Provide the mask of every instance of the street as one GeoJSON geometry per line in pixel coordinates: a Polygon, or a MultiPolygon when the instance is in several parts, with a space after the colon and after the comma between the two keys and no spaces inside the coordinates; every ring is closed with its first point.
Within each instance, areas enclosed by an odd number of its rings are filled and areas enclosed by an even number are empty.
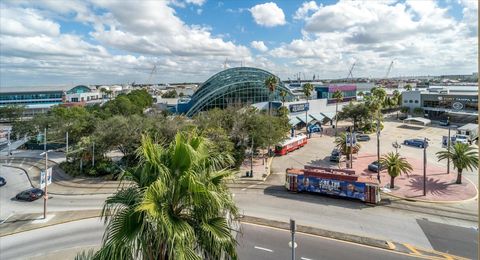
{"type": "MultiPolygon", "coordinates": [[[[38,229],[0,238],[0,259],[38,259],[47,257],[57,259],[71,257],[82,250],[92,248],[99,248],[104,229],[103,223],[97,218],[92,218],[38,229]]],[[[402,259],[413,259],[414,257],[395,252],[326,238],[298,233],[295,240],[298,245],[296,259],[308,260],[313,259],[402,259]]],[[[288,244],[290,236],[289,231],[242,223],[241,228],[241,234],[237,234],[239,259],[255,260],[260,259],[290,259],[290,251],[288,244]]]]}
{"type": "MultiPolygon", "coordinates": [[[[415,257],[391,251],[331,239],[305,234],[297,233],[295,237],[297,246],[295,259],[307,260],[348,259],[389,259],[393,260],[400,259],[418,259],[415,257]]],[[[291,240],[291,233],[287,230],[276,229],[267,227],[243,223],[241,227],[242,234],[237,235],[239,259],[253,260],[260,259],[264,260],[291,259],[291,249],[288,244],[291,240]]]]}

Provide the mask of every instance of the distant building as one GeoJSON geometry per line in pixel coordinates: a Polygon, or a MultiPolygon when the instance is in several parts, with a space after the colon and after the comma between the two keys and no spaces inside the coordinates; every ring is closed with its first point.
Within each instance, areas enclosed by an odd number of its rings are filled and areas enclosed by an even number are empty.
{"type": "Polygon", "coordinates": [[[478,116],[478,87],[474,86],[431,86],[430,88],[423,90],[415,90],[402,92],[402,106],[410,108],[411,113],[416,108],[422,108],[426,117],[435,120],[450,118],[452,122],[466,123],[471,122],[475,122],[478,116]]]}

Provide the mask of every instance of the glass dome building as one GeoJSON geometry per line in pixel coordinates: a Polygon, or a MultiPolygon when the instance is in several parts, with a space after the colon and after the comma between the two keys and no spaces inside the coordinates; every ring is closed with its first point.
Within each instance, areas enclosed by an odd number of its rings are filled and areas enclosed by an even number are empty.
{"type": "Polygon", "coordinates": [[[203,83],[192,96],[188,105],[189,107],[186,113],[187,116],[192,116],[199,112],[215,108],[226,108],[227,106],[236,104],[245,105],[269,101],[271,96],[271,101],[281,101],[280,93],[283,89],[287,94],[286,101],[292,101],[294,96],[290,89],[284,85],[277,76],[278,83],[275,92],[271,95],[265,84],[265,80],[271,76],[276,76],[269,72],[261,69],[249,67],[238,67],[222,71],[216,74],[203,83]]]}

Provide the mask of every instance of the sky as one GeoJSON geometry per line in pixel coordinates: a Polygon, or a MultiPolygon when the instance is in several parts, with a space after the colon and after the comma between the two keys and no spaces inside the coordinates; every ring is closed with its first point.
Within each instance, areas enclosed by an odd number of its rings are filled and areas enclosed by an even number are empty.
{"type": "Polygon", "coordinates": [[[151,1],[147,0],[67,0],[5,0],[0,2],[0,87],[105,84],[188,82],[202,82],[223,69],[241,66],[257,67],[270,71],[285,80],[300,75],[302,79],[322,78],[345,78],[354,62],[353,77],[385,77],[389,66],[394,61],[390,76],[458,74],[470,74],[477,71],[477,20],[478,4],[477,0],[413,1],[380,0],[356,1],[314,1],[194,0],[151,1]]]}

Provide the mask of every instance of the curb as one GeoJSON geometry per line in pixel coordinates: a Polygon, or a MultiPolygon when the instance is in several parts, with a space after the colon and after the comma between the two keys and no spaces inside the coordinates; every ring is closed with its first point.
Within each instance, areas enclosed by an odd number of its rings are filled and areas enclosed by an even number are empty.
{"type": "Polygon", "coordinates": [[[34,187],[30,177],[26,170],[20,167],[8,165],[1,165],[4,167],[8,167],[18,169],[23,171],[27,177],[32,188],[34,187]]]}
{"type": "Polygon", "coordinates": [[[263,182],[268,178],[271,173],[271,165],[274,157],[272,156],[273,157],[269,157],[267,161],[268,168],[268,172],[266,176],[262,179],[263,182]]]}
{"type": "MultiPolygon", "coordinates": [[[[34,230],[52,226],[78,221],[87,219],[96,218],[100,218],[101,216],[101,210],[99,210],[95,215],[82,217],[73,219],[67,219],[62,221],[56,222],[48,223],[44,225],[36,227],[29,227],[22,230],[9,232],[10,233],[0,234],[0,237],[3,237],[12,235],[24,232],[26,232],[34,230]]],[[[55,213],[56,212],[51,212],[51,214],[55,213]]],[[[14,223],[15,221],[11,222],[14,223]]]]}
{"type": "Polygon", "coordinates": [[[392,194],[390,193],[386,193],[382,191],[381,192],[382,195],[384,195],[408,201],[421,202],[425,203],[440,204],[450,204],[461,203],[470,201],[474,200],[478,198],[479,192],[477,187],[472,181],[465,177],[465,179],[473,185],[476,191],[476,195],[474,197],[463,200],[451,201],[444,201],[440,200],[436,201],[426,200],[411,198],[401,196],[392,194]]]}
{"type": "MultiPolygon", "coordinates": [[[[297,231],[301,233],[309,234],[339,240],[370,246],[384,249],[389,250],[394,250],[396,247],[393,242],[388,241],[374,238],[358,236],[356,235],[332,231],[300,225],[297,225],[297,231]]],[[[277,228],[286,230],[290,230],[290,227],[289,223],[274,220],[270,220],[256,217],[248,216],[243,216],[239,219],[241,223],[242,222],[277,228]]]]}

